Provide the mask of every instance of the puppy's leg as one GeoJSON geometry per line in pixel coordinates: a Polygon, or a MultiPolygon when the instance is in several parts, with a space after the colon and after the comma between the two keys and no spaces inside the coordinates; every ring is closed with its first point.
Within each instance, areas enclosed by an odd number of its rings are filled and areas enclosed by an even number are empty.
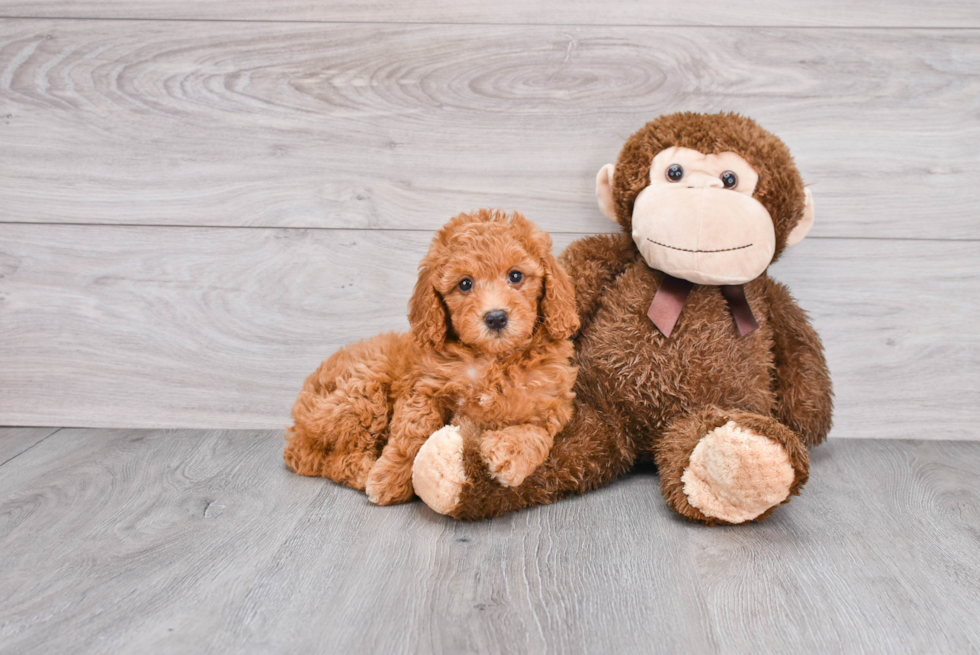
{"type": "Polygon", "coordinates": [[[427,397],[414,392],[397,400],[392,418],[389,439],[381,455],[368,474],[365,490],[371,502],[381,505],[388,505],[406,502],[413,497],[412,466],[419,449],[428,437],[444,425],[444,419],[441,413],[427,397]]]}
{"type": "Polygon", "coordinates": [[[544,462],[517,486],[509,487],[502,485],[492,475],[482,455],[479,443],[480,437],[467,435],[465,430],[442,431],[427,442],[414,462],[414,477],[416,492],[435,511],[465,520],[481,520],[526,507],[551,503],[567,495],[586,492],[604,486],[628,471],[635,461],[637,453],[633,440],[626,435],[614,415],[576,401],[574,417],[554,439],[554,443],[544,462]]]}
{"type": "Polygon", "coordinates": [[[291,469],[302,475],[326,477],[357,489],[363,489],[369,471],[380,454],[387,436],[390,407],[389,395],[392,378],[391,352],[401,344],[397,335],[382,335],[373,339],[344,348],[326,361],[307,381],[293,409],[294,425],[288,432],[284,459],[291,469]]]}
{"type": "Polygon", "coordinates": [[[513,487],[520,485],[548,456],[554,441],[553,437],[544,427],[529,424],[511,426],[498,430],[484,432],[479,439],[480,452],[487,465],[491,477],[504,486],[513,487]]]}
{"type": "Polygon", "coordinates": [[[387,424],[387,391],[386,386],[355,378],[338,385],[338,389],[325,397],[310,398],[306,404],[310,413],[298,418],[287,434],[288,443],[284,455],[285,461],[296,472],[302,475],[326,477],[357,489],[363,489],[367,474],[380,453],[387,424]]]}

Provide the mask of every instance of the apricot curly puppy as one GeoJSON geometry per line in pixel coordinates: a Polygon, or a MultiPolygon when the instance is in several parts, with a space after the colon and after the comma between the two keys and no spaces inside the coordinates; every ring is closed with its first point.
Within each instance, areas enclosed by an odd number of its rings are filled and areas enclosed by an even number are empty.
{"type": "Polygon", "coordinates": [[[477,448],[493,479],[505,486],[518,486],[549,454],[554,437],[571,418],[576,369],[570,362],[574,349],[569,339],[578,326],[572,283],[551,253],[551,238],[518,213],[481,210],[474,215],[460,214],[438,231],[422,264],[409,308],[410,334],[389,333],[345,347],[326,360],[306,381],[293,410],[294,426],[288,431],[284,459],[297,474],[326,477],[366,492],[372,502],[384,505],[405,502],[413,496],[412,469],[417,452],[431,434],[439,430],[463,430],[458,443],[477,448]]]}

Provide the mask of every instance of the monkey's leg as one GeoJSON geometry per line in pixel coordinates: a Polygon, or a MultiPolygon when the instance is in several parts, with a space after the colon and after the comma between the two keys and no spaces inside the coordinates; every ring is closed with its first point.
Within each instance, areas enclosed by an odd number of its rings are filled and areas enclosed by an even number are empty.
{"type": "Polygon", "coordinates": [[[655,457],[660,476],[662,493],[670,506],[684,516],[708,524],[734,524],[767,518],[776,507],[797,494],[808,478],[809,464],[808,451],[797,434],[771,417],[746,412],[708,407],[698,412],[674,419],[655,445],[655,457]]]}
{"type": "Polygon", "coordinates": [[[618,421],[589,406],[576,402],[575,415],[568,424],[555,438],[550,454],[518,487],[505,487],[494,479],[482,455],[478,437],[471,431],[454,426],[446,426],[435,433],[426,441],[415,460],[413,470],[413,481],[416,492],[434,511],[465,520],[481,520],[526,507],[551,503],[567,495],[586,492],[605,485],[630,470],[636,458],[636,448],[619,427],[618,421]]]}

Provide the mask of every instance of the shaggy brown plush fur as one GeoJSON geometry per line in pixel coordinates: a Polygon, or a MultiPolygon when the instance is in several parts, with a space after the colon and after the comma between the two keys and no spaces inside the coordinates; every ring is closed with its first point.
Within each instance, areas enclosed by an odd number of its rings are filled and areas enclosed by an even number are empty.
{"type": "MultiPolygon", "coordinates": [[[[775,260],[804,211],[804,186],[785,144],[750,120],[734,115],[677,114],[658,118],[633,135],[620,153],[613,182],[614,203],[623,234],[588,237],[572,244],[559,259],[573,279],[581,328],[574,339],[580,371],[576,385],[576,414],[566,429],[557,436],[549,458],[519,487],[503,487],[490,477],[474,443],[467,443],[464,454],[466,475],[457,506],[447,513],[462,519],[481,519],[603,486],[629,470],[637,460],[654,460],[659,468],[663,493],[669,505],[686,517],[709,524],[727,522],[693,507],[682,479],[696,447],[708,433],[728,423],[781,452],[791,479],[784,502],[799,492],[809,473],[808,447],[822,442],[831,427],[832,389],[819,339],[785,287],[763,274],[743,287],[760,328],[744,337],[736,329],[731,312],[717,287],[695,285],[670,338],[665,337],[645,314],[665,275],[647,265],[630,236],[634,199],[649,182],[651,159],[670,145],[691,148],[706,154],[734,151],[746,159],[760,176],[754,196],[772,216],[776,235],[775,260]]],[[[765,519],[773,507],[754,518],[765,519]]]]}
{"type": "Polygon", "coordinates": [[[411,334],[386,334],[346,347],[329,358],[308,378],[293,410],[294,426],[288,431],[285,461],[298,474],[325,477],[367,492],[371,500],[379,504],[400,503],[412,498],[412,463],[424,440],[448,423],[466,421],[470,433],[476,429],[483,465],[497,485],[519,485],[549,454],[553,438],[571,417],[576,368],[569,363],[574,350],[570,338],[578,326],[572,283],[551,254],[551,239],[522,216],[483,209],[474,215],[460,214],[437,233],[422,265],[410,305],[411,334]],[[489,312],[504,312],[507,325],[493,329],[489,312]]]}

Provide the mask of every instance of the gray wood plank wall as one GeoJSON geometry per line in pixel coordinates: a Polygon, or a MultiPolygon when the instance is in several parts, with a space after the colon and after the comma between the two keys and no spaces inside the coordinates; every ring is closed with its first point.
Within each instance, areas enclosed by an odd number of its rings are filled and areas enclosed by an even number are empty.
{"type": "Polygon", "coordinates": [[[819,217],[812,236],[772,269],[810,312],[826,343],[838,395],[835,437],[975,438],[980,372],[980,184],[980,5],[894,2],[885,10],[825,0],[793,14],[769,2],[740,5],[716,3],[697,12],[676,3],[571,3],[557,13],[551,3],[419,3],[91,2],[0,2],[0,83],[0,424],[127,427],[282,428],[303,377],[338,345],[388,329],[403,329],[408,292],[432,231],[457,212],[487,205],[520,210],[552,232],[558,249],[584,234],[613,229],[594,206],[594,174],[644,122],[664,112],[734,110],[752,116],[787,141],[816,197],[819,217]]]}
{"type": "Polygon", "coordinates": [[[311,2],[299,0],[238,0],[233,3],[221,0],[6,0],[0,4],[0,16],[27,17],[264,21],[536,24],[663,25],[831,26],[918,27],[980,27],[980,16],[972,0],[953,0],[932,4],[911,0],[891,0],[887,3],[846,3],[839,0],[817,0],[789,5],[778,0],[705,0],[695,3],[616,0],[598,3],[593,0],[563,0],[559,2],[515,0],[500,0],[490,3],[479,0],[332,0],[328,2],[311,2]]]}

